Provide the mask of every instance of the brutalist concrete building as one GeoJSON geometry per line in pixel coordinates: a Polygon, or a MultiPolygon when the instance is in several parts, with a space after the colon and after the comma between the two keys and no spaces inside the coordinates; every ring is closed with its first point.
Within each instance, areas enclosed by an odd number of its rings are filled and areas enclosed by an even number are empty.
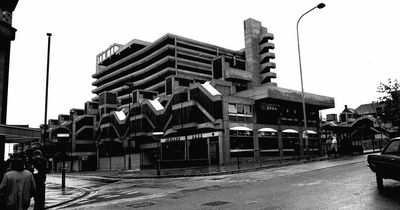
{"type": "Polygon", "coordinates": [[[232,50],[210,44],[171,34],[167,34],[152,43],[135,39],[125,45],[114,44],[98,55],[96,71],[93,75],[94,92],[97,96],[92,99],[98,108],[98,120],[94,124],[94,140],[97,150],[97,168],[101,170],[118,169],[133,169],[143,167],[153,167],[158,159],[161,163],[161,167],[224,164],[229,164],[235,161],[258,161],[270,158],[290,158],[296,155],[319,155],[321,151],[321,141],[319,137],[319,110],[334,107],[334,98],[305,92],[305,98],[309,141],[304,141],[302,133],[303,129],[303,119],[301,91],[291,90],[279,87],[274,81],[277,76],[273,41],[274,37],[258,20],[248,19],[244,21],[245,48],[241,50],[232,50]]]}

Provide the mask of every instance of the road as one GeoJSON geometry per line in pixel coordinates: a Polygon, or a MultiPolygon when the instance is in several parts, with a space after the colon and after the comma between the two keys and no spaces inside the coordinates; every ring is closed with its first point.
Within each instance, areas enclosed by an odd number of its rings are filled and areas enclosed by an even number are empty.
{"type": "Polygon", "coordinates": [[[366,165],[366,156],[358,156],[356,160],[347,158],[309,163],[259,171],[237,174],[216,176],[160,179],[123,180],[94,188],[93,193],[81,199],[63,206],[61,208],[74,209],[203,209],[400,209],[400,182],[384,180],[385,189],[381,193],[376,189],[375,175],[366,165]]]}

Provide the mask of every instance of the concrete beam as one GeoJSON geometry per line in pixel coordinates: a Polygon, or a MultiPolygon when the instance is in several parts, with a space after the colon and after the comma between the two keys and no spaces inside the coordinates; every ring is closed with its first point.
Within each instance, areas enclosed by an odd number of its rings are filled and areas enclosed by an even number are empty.
{"type": "MultiPolygon", "coordinates": [[[[235,96],[242,97],[249,97],[255,100],[265,99],[266,98],[270,98],[289,101],[295,102],[302,103],[301,91],[292,90],[273,86],[269,85],[260,86],[244,91],[239,92],[233,95],[235,96]]],[[[319,106],[324,109],[331,108],[335,108],[334,98],[332,97],[325,96],[309,93],[305,93],[305,100],[306,104],[310,104],[314,105],[319,106]]]]}
{"type": "Polygon", "coordinates": [[[19,143],[32,140],[35,139],[40,139],[41,137],[41,129],[39,128],[33,128],[25,127],[13,126],[2,124],[0,124],[0,135],[5,136],[5,142],[10,143],[19,143]]]}

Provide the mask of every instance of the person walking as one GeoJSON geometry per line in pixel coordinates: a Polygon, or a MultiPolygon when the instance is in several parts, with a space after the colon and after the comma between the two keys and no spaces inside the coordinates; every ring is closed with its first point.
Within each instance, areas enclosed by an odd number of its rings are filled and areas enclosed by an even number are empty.
{"type": "Polygon", "coordinates": [[[332,155],[336,156],[334,157],[338,156],[338,145],[337,140],[334,136],[332,139],[331,146],[331,151],[332,155]]]}
{"type": "Polygon", "coordinates": [[[332,142],[332,138],[333,137],[329,136],[326,141],[325,143],[326,147],[326,151],[328,158],[331,154],[331,148],[332,142]]]}
{"type": "Polygon", "coordinates": [[[46,173],[46,169],[47,163],[40,150],[35,150],[33,153],[33,174],[37,190],[36,191],[34,198],[35,203],[34,208],[36,210],[43,210],[45,206],[45,191],[46,173]]]}
{"type": "Polygon", "coordinates": [[[11,165],[11,171],[7,172],[4,176],[0,185],[0,193],[3,197],[5,201],[5,210],[26,210],[30,206],[30,202],[35,192],[36,187],[34,179],[32,173],[24,169],[24,164],[21,159],[17,158],[12,160],[11,165]]]}

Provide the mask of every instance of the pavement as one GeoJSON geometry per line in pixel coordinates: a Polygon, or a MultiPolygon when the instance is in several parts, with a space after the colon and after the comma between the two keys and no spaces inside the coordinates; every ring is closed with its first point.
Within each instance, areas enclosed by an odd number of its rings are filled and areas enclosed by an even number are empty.
{"type": "MultiPolygon", "coordinates": [[[[46,175],[48,176],[46,184],[46,209],[51,209],[81,198],[91,193],[91,189],[100,186],[99,183],[101,184],[115,182],[122,179],[164,178],[188,177],[199,176],[208,176],[230,174],[241,173],[266,169],[306,163],[318,161],[323,161],[335,159],[348,159],[352,156],[338,157],[326,157],[316,157],[314,158],[297,160],[292,158],[290,159],[274,159],[259,163],[246,163],[234,164],[226,166],[208,166],[184,168],[161,169],[159,175],[157,175],[157,169],[128,170],[110,171],[71,172],[71,173],[67,172],[66,177],[67,177],[66,188],[62,189],[61,186],[61,173],[53,173],[46,175]],[[69,180],[81,180],[71,185],[68,184],[69,180]]],[[[364,151],[364,154],[376,153],[380,152],[376,150],[374,151],[364,151]]],[[[33,209],[33,205],[28,209],[33,209]]]]}

